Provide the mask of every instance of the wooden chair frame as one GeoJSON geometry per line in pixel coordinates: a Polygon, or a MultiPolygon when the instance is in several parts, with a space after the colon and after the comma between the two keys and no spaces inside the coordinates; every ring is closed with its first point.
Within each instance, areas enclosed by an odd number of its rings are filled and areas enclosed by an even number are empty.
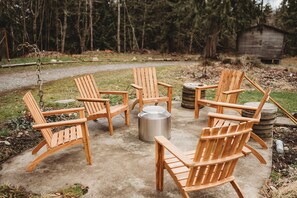
{"type": "Polygon", "coordinates": [[[148,67],[144,68],[133,68],[134,80],[134,84],[131,84],[132,87],[136,89],[136,99],[132,105],[132,110],[133,110],[136,104],[139,103],[139,111],[141,112],[145,104],[150,104],[154,103],[156,105],[160,102],[166,102],[167,104],[167,108],[168,112],[171,112],[172,104],[172,86],[168,84],[162,82],[158,82],[157,80],[155,67],[148,67]],[[163,97],[160,97],[159,94],[158,85],[160,85],[166,88],[167,90],[167,96],[163,97]]]}
{"type": "MultiPolygon", "coordinates": [[[[249,121],[253,124],[256,124],[260,122],[261,114],[262,109],[265,103],[269,100],[269,96],[271,91],[271,89],[267,89],[265,93],[260,102],[258,107],[252,107],[241,105],[222,103],[222,107],[227,107],[232,109],[245,110],[251,110],[255,111],[255,112],[252,118],[245,117],[239,116],[222,114],[218,113],[208,113],[208,126],[211,127],[216,127],[229,125],[234,123],[235,122],[245,122],[249,121]]],[[[244,146],[243,153],[246,155],[250,153],[252,153],[262,164],[266,164],[266,161],[260,153],[252,147],[247,144],[244,146]]],[[[264,141],[257,135],[253,132],[251,132],[251,138],[261,145],[262,149],[268,149],[268,147],[264,141]]]]}
{"type": "Polygon", "coordinates": [[[247,122],[234,125],[209,128],[204,128],[195,151],[186,152],[182,152],[163,136],[155,136],[156,150],[156,190],[163,191],[164,170],[165,168],[172,177],[179,189],[182,195],[187,198],[189,197],[188,192],[196,191],[224,184],[230,182],[232,186],[235,190],[239,197],[244,197],[233,175],[233,172],[239,158],[243,156],[242,151],[243,147],[249,139],[252,123],[247,122]],[[165,155],[165,150],[169,151],[171,155],[165,155]]]}
{"type": "Polygon", "coordinates": [[[33,171],[38,164],[46,158],[51,155],[59,151],[75,145],[82,144],[84,148],[85,153],[87,162],[90,166],[92,163],[92,158],[90,149],[90,145],[88,129],[86,124],[87,120],[84,113],[85,108],[76,108],[68,109],[56,110],[45,112],[41,112],[31,92],[27,92],[23,98],[24,101],[36,123],[32,126],[36,130],[40,130],[44,138],[32,151],[32,155],[37,154],[40,149],[46,146],[45,151],[34,159],[27,167],[26,171],[30,172],[33,171]],[[60,114],[68,114],[71,113],[79,113],[79,119],[49,123],[46,123],[44,116],[48,116],[60,114]],[[52,133],[51,129],[64,126],[73,126],[65,129],[55,133],[52,133]]]}
{"type": "Polygon", "coordinates": [[[240,89],[240,86],[243,80],[244,76],[244,72],[237,70],[224,69],[221,73],[220,80],[218,84],[216,85],[211,85],[199,87],[196,87],[195,92],[195,106],[194,117],[197,119],[199,116],[199,110],[201,105],[206,106],[212,107],[217,109],[217,113],[223,113],[223,109],[224,109],[220,104],[220,102],[225,102],[235,104],[237,101],[239,94],[240,93],[244,91],[244,89],[240,89]],[[214,100],[210,100],[202,99],[201,96],[202,96],[201,91],[204,90],[208,90],[211,89],[217,89],[216,94],[214,100]]]}
{"type": "Polygon", "coordinates": [[[94,120],[98,118],[107,118],[110,135],[113,135],[113,131],[112,118],[124,112],[125,116],[125,123],[128,127],[130,124],[130,115],[128,103],[128,91],[99,91],[96,85],[95,78],[91,75],[87,75],[82,77],[76,78],[75,81],[77,87],[80,93],[81,97],[76,100],[84,102],[85,107],[88,114],[87,119],[90,120],[94,120]],[[122,104],[113,106],[110,106],[110,100],[101,98],[101,94],[105,94],[122,95],[122,104]]]}

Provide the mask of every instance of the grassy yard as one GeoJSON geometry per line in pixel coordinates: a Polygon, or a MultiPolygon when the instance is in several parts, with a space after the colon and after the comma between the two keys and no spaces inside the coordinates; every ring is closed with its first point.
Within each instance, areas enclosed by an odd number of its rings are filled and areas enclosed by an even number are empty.
{"type": "MultiPolygon", "coordinates": [[[[131,53],[127,54],[121,53],[107,53],[100,51],[95,51],[91,52],[86,52],[80,55],[50,55],[45,57],[41,57],[41,63],[51,62],[52,59],[55,59],[57,61],[77,61],[77,63],[50,64],[42,65],[42,70],[54,69],[59,68],[65,68],[81,66],[102,65],[118,63],[123,63],[144,62],[148,61],[169,60],[197,60],[198,56],[196,55],[184,55],[174,56],[167,54],[143,54],[137,53],[133,54],[131,53]],[[97,61],[93,62],[93,58],[97,59],[97,61]]],[[[15,72],[20,72],[25,70],[28,71],[35,71],[37,66],[33,65],[34,66],[16,67],[6,67],[0,69],[0,74],[7,74],[15,72]]],[[[10,64],[23,63],[36,62],[38,58],[32,57],[23,57],[19,58],[12,59],[9,63],[5,58],[0,64],[1,65],[10,64]]]]}
{"type": "MultiPolygon", "coordinates": [[[[83,104],[76,102],[65,105],[58,104],[54,101],[66,99],[74,99],[79,96],[79,94],[75,85],[73,78],[66,78],[64,79],[44,84],[44,95],[45,107],[62,108],[78,106],[83,104]]],[[[104,90],[125,90],[129,92],[129,99],[135,98],[135,90],[130,85],[133,81],[132,69],[128,70],[110,71],[98,73],[94,75],[99,89],[104,90]]],[[[17,117],[25,113],[26,109],[22,100],[22,96],[30,89],[33,93],[37,101],[38,99],[37,94],[38,90],[36,87],[26,88],[28,89],[16,90],[0,96],[0,124],[6,121],[17,117]]],[[[187,69],[187,66],[179,67],[168,66],[166,67],[157,67],[157,72],[158,80],[173,85],[173,96],[180,99],[182,91],[182,86],[185,81],[181,74],[182,70],[187,69]]],[[[272,92],[271,96],[277,101],[286,109],[291,112],[297,112],[297,107],[296,103],[297,93],[295,92],[281,91],[283,92],[272,92]]],[[[259,101],[263,95],[259,92],[255,90],[253,91],[247,91],[240,95],[238,102],[242,104],[249,101],[259,101]]],[[[111,101],[116,104],[119,101],[118,97],[112,95],[111,101]]],[[[214,91],[207,92],[207,97],[210,98],[214,96],[214,91]]],[[[165,89],[160,90],[163,94],[167,93],[165,89]]]]}

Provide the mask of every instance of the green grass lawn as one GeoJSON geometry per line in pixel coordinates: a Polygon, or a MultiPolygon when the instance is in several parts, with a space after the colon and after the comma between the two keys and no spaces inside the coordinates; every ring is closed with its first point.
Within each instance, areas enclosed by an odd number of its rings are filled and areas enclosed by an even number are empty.
{"type": "MultiPolygon", "coordinates": [[[[75,85],[73,78],[67,78],[44,84],[44,95],[45,107],[60,108],[68,108],[82,105],[80,102],[76,102],[65,105],[55,103],[56,100],[70,99],[74,99],[79,96],[79,94],[75,85]]],[[[132,69],[127,70],[111,71],[96,73],[94,76],[99,89],[104,90],[124,90],[129,92],[129,99],[135,98],[135,90],[130,85],[133,81],[132,69]]],[[[37,101],[38,100],[37,93],[38,91],[37,86],[20,90],[16,90],[0,96],[0,123],[6,122],[7,120],[15,118],[25,113],[26,109],[22,100],[22,96],[29,90],[31,90],[37,101]]],[[[174,67],[172,66],[168,67],[157,67],[157,72],[158,80],[173,85],[173,97],[179,96],[181,99],[182,87],[185,80],[179,76],[181,76],[181,70],[188,66],[178,67],[174,67]]],[[[295,92],[281,91],[283,92],[272,92],[271,96],[285,108],[290,112],[297,112],[297,102],[296,104],[297,93],[295,92]]],[[[258,91],[247,91],[241,94],[239,98],[239,103],[241,104],[252,101],[260,101],[262,94],[258,91]]],[[[121,98],[114,96],[111,98],[112,103],[117,103],[121,98]]],[[[207,93],[207,98],[213,97],[215,92],[211,91],[207,93]]],[[[167,93],[165,89],[160,88],[160,92],[163,94],[167,93]]]]}
{"type": "MultiPolygon", "coordinates": [[[[41,63],[49,62],[53,59],[60,61],[79,61],[76,63],[50,64],[42,65],[42,70],[45,70],[59,68],[65,68],[81,66],[102,65],[118,63],[129,63],[150,61],[154,61],[166,59],[169,60],[192,60],[197,59],[198,55],[188,55],[172,56],[168,54],[143,54],[135,53],[137,54],[127,53],[128,54],[120,53],[106,53],[98,51],[99,52],[95,51],[91,52],[86,52],[81,55],[65,55],[55,56],[41,57],[41,63]],[[99,60],[96,62],[90,62],[95,57],[99,60]]],[[[4,68],[0,68],[0,74],[7,74],[17,72],[21,72],[25,70],[28,71],[36,71],[36,65],[32,66],[16,67],[4,68]]],[[[9,62],[4,58],[0,65],[10,64],[23,63],[36,62],[37,58],[32,57],[28,58],[23,57],[19,58],[14,58],[9,62]]]]}

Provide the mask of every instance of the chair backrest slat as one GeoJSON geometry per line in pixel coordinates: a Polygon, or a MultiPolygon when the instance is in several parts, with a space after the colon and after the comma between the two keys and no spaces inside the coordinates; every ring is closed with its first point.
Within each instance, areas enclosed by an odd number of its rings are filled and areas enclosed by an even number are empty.
{"type": "MultiPolygon", "coordinates": [[[[46,123],[46,121],[40,109],[31,92],[27,92],[24,96],[23,99],[35,122],[35,123],[39,124],[46,123]]],[[[41,131],[44,138],[46,142],[49,147],[51,146],[51,140],[53,135],[51,130],[49,129],[42,129],[41,131]]]]}
{"type": "MultiPolygon", "coordinates": [[[[85,75],[87,76],[80,77],[75,79],[75,82],[78,89],[82,98],[95,98],[100,99],[101,97],[98,89],[97,88],[95,80],[93,76],[91,75],[85,75]]],[[[84,102],[85,107],[89,115],[91,115],[103,109],[104,108],[102,103],[94,102],[84,102]]]]}
{"type": "Polygon", "coordinates": [[[236,70],[224,69],[221,73],[219,84],[215,97],[215,101],[225,102],[232,103],[236,103],[238,98],[239,93],[233,94],[231,94],[226,97],[227,96],[223,94],[223,92],[228,91],[239,89],[240,89],[240,87],[244,77],[244,72],[239,70],[236,70]]]}
{"type": "MultiPolygon", "coordinates": [[[[143,89],[143,97],[146,98],[152,98],[159,97],[159,94],[157,82],[156,71],[155,67],[147,67],[145,68],[133,68],[134,79],[134,83],[137,85],[141,86],[143,89]]],[[[139,93],[137,91],[136,93],[137,97],[139,97],[139,93]]]]}
{"type": "Polygon", "coordinates": [[[197,146],[193,161],[195,162],[206,163],[210,161],[214,161],[216,162],[206,165],[201,165],[197,167],[190,168],[189,176],[187,180],[186,186],[189,187],[193,186],[206,185],[217,182],[221,180],[227,179],[232,176],[235,167],[238,160],[241,155],[242,149],[248,140],[252,129],[252,122],[243,122],[243,123],[220,127],[208,128],[203,129],[202,133],[197,146]]]}

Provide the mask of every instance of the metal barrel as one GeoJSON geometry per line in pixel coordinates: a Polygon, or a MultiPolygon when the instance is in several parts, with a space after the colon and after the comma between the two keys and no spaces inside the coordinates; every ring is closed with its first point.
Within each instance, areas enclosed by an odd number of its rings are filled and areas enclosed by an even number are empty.
{"type": "Polygon", "coordinates": [[[159,136],[161,135],[169,139],[171,138],[171,114],[165,109],[159,106],[148,106],[142,109],[144,110],[138,114],[138,121],[139,139],[146,142],[154,142],[154,138],[155,136],[159,136]]]}

